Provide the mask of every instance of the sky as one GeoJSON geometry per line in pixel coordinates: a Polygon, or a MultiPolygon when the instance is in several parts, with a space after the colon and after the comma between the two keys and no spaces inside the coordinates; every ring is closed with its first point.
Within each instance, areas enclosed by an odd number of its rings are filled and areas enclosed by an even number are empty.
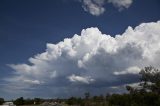
{"type": "Polygon", "coordinates": [[[128,84],[134,84],[139,82],[139,72],[143,67],[151,65],[160,68],[159,64],[160,60],[160,11],[160,0],[0,0],[0,78],[0,97],[7,99],[11,99],[23,96],[32,98],[36,97],[49,98],[55,98],[59,97],[61,98],[73,96],[83,96],[84,92],[89,92],[93,95],[104,94],[109,92],[112,93],[121,93],[126,92],[125,87],[128,84]]]}

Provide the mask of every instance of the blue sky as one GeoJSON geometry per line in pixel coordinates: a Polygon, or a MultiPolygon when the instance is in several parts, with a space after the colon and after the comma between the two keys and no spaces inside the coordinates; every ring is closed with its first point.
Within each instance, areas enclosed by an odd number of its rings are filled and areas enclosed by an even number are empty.
{"type": "MultiPolygon", "coordinates": [[[[69,85],[72,86],[77,87],[79,86],[83,88],[78,91],[84,92],[87,91],[95,91],[101,93],[96,89],[103,89],[102,91],[106,92],[111,91],[115,91],[110,89],[105,91],[108,86],[99,87],[96,81],[101,85],[107,84],[116,86],[116,83],[120,83],[125,82],[125,75],[119,79],[123,82],[113,81],[108,82],[100,77],[95,77],[92,71],[90,74],[91,66],[86,67],[89,63],[85,66],[77,66],[71,62],[75,61],[68,60],[73,64],[62,63],[59,59],[60,62],[56,64],[62,64],[63,69],[59,69],[64,71],[64,70],[71,65],[73,70],[87,71],[83,73],[72,72],[61,75],[56,79],[55,78],[52,84],[52,79],[47,79],[43,77],[46,80],[38,87],[33,86],[35,85],[30,84],[26,87],[22,88],[14,88],[20,93],[12,93],[14,92],[4,90],[11,85],[16,85],[17,81],[10,81],[16,79],[21,76],[25,77],[23,82],[35,82],[36,84],[40,84],[38,80],[43,78],[41,77],[27,76],[23,73],[19,72],[19,68],[17,69],[18,65],[26,64],[31,66],[34,64],[28,61],[29,58],[42,53],[46,51],[46,45],[47,43],[56,44],[66,38],[72,38],[74,34],[83,35],[81,33],[82,29],[93,27],[97,27],[103,34],[109,35],[113,37],[118,34],[123,35],[126,29],[130,26],[134,28],[142,23],[157,22],[160,18],[160,0],[127,0],[133,2],[127,7],[119,6],[113,3],[109,3],[110,0],[106,1],[100,5],[94,1],[99,6],[105,9],[105,11],[97,15],[93,15],[88,9],[90,5],[86,5],[84,1],[72,0],[1,0],[0,3],[0,59],[1,59],[0,64],[0,94],[5,98],[13,98],[26,95],[26,97],[33,97],[37,96],[42,97],[57,97],[70,96],[79,90],[72,92],[70,94],[66,93],[61,94],[58,87],[54,87],[58,84],[62,89],[66,89],[65,85],[69,85]],[[45,94],[39,92],[44,89],[52,89],[54,90],[51,94],[44,90],[45,94]],[[61,77],[66,77],[71,82],[66,82],[61,79],[61,77]],[[78,81],[78,84],[74,84],[72,83],[77,81],[78,81]],[[87,85],[79,83],[87,83],[87,85]],[[91,85],[88,83],[93,82],[91,85]],[[60,79],[60,82],[56,81],[60,79]],[[64,83],[59,85],[58,83],[64,83]],[[28,86],[33,89],[29,89],[28,86]],[[78,79],[82,81],[76,80],[78,79]]],[[[96,58],[92,59],[101,63],[98,67],[102,67],[110,64],[106,70],[112,69],[111,65],[112,61],[109,61],[102,63],[98,56],[96,54],[96,58]]],[[[89,29],[84,32],[84,36],[92,34],[92,30],[96,35],[101,35],[97,29],[89,29]]],[[[128,75],[132,78],[130,82],[137,82],[135,73],[134,75],[128,75]]],[[[153,64],[149,62],[140,66],[140,68],[147,64],[153,64]]],[[[59,68],[55,68],[56,72],[52,74],[58,73],[59,68]]],[[[127,68],[127,66],[117,68],[127,68]]],[[[69,92],[69,90],[64,90],[65,92],[69,92]]],[[[31,73],[35,70],[31,69],[31,73]]],[[[100,57],[104,56],[101,53],[100,57]]],[[[93,37],[92,35],[87,37],[93,37]]],[[[49,46],[48,48],[54,48],[49,46]]],[[[55,62],[51,63],[55,65],[55,64],[55,62]]],[[[67,89],[71,89],[68,86],[67,89]]],[[[111,46],[107,46],[110,47],[115,48],[111,46]]],[[[104,57],[106,59],[109,57],[104,57]]],[[[22,87],[24,83],[21,85],[22,87]]]]}

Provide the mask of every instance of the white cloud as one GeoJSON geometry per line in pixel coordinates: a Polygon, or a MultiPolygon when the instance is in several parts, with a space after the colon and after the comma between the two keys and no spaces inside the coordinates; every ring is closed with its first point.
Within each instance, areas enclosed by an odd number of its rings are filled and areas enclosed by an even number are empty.
{"type": "Polygon", "coordinates": [[[112,3],[113,5],[114,6],[118,8],[120,10],[122,10],[124,8],[129,8],[133,1],[134,0],[79,0],[82,4],[83,9],[93,15],[98,16],[104,13],[106,9],[105,8],[105,4],[108,3],[112,3]]]}
{"type": "Polygon", "coordinates": [[[37,80],[24,80],[25,83],[34,84],[41,84],[41,82],[37,80]]]}
{"type": "MultiPolygon", "coordinates": [[[[85,85],[91,86],[93,85],[98,87],[103,86],[113,86],[118,86],[115,84],[123,83],[123,84],[135,81],[130,76],[127,81],[127,75],[133,74],[137,74],[141,68],[145,66],[152,65],[159,68],[160,58],[160,22],[143,23],[135,28],[129,27],[126,30],[122,35],[117,35],[114,37],[101,33],[98,28],[93,28],[83,29],[80,36],[76,34],[71,38],[67,38],[60,42],[56,44],[47,44],[46,50],[42,53],[35,56],[29,59],[30,64],[20,64],[14,65],[16,64],[9,65],[12,69],[16,70],[11,78],[6,78],[6,80],[12,84],[19,84],[15,87],[20,87],[25,85],[29,88],[35,84],[40,86],[36,86],[36,88],[47,86],[47,89],[52,88],[52,90],[56,89],[56,92],[52,92],[57,94],[59,87],[63,89],[64,92],[72,92],[72,90],[67,91],[67,90],[80,83],[81,87],[79,88],[85,90],[85,85]],[[125,82],[119,82],[119,78],[122,78],[125,77],[125,82]]],[[[45,91],[46,88],[44,88],[44,92],[48,92],[48,90],[45,91]]]]}
{"type": "Polygon", "coordinates": [[[98,16],[104,13],[105,9],[103,6],[105,4],[105,0],[82,0],[81,2],[84,4],[82,5],[83,9],[93,15],[98,16]]]}
{"type": "Polygon", "coordinates": [[[135,66],[131,67],[130,67],[123,71],[119,72],[115,71],[114,74],[117,75],[131,74],[139,74],[139,73],[141,69],[139,67],[135,66]]]}
{"type": "Polygon", "coordinates": [[[119,8],[119,10],[123,9],[124,8],[129,8],[133,1],[134,0],[108,0],[108,3],[112,3],[115,7],[119,8]]]}
{"type": "Polygon", "coordinates": [[[50,78],[55,78],[57,76],[57,72],[55,71],[53,71],[50,76],[50,78]]]}
{"type": "Polygon", "coordinates": [[[77,76],[73,74],[74,75],[69,76],[68,79],[72,82],[77,82],[89,84],[95,80],[89,77],[87,77],[77,76]]]}

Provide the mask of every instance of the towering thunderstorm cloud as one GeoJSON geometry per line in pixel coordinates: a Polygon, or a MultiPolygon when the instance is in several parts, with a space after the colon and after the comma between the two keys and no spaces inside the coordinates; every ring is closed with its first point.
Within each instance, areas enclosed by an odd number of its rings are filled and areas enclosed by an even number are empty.
{"type": "Polygon", "coordinates": [[[120,10],[122,10],[124,8],[129,8],[133,1],[134,0],[80,0],[80,1],[82,4],[83,9],[93,15],[98,16],[104,13],[105,11],[105,7],[103,6],[107,3],[110,3],[114,5],[112,6],[114,6],[120,10]]]}
{"type": "Polygon", "coordinates": [[[137,75],[142,67],[152,65],[159,68],[160,58],[160,21],[157,22],[143,23],[133,29],[132,27],[128,27],[125,32],[121,35],[117,35],[114,37],[109,36],[111,35],[102,34],[98,28],[91,28],[83,29],[80,35],[75,34],[72,38],[66,38],[62,41],[56,44],[48,43],[45,52],[42,53],[30,58],[29,59],[30,64],[9,64],[10,67],[15,70],[13,77],[5,79],[6,81],[10,82],[10,86],[15,85],[9,88],[11,89],[17,89],[32,92],[33,95],[38,89],[43,91],[44,93],[50,91],[50,94],[61,95],[60,93],[66,94],[73,94],[78,91],[85,91],[89,89],[91,92],[99,88],[99,92],[104,91],[108,88],[112,88],[114,86],[118,86],[136,82],[137,80],[132,77],[137,75]],[[72,88],[75,87],[75,89],[72,88]]]}

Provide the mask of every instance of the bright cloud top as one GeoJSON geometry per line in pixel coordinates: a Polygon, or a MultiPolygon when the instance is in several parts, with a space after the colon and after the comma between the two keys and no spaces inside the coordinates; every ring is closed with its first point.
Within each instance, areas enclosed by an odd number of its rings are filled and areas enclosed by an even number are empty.
{"type": "Polygon", "coordinates": [[[98,16],[104,13],[105,11],[105,7],[103,6],[107,3],[111,3],[120,10],[122,10],[124,8],[129,8],[133,1],[134,0],[80,0],[81,3],[82,1],[82,5],[83,9],[93,15],[98,16]]]}
{"type": "Polygon", "coordinates": [[[29,60],[30,64],[13,64],[9,65],[15,72],[12,78],[7,78],[6,80],[13,84],[26,85],[31,85],[29,86],[38,85],[46,85],[52,87],[54,89],[58,89],[58,87],[63,87],[70,88],[71,86],[82,85],[82,89],[86,85],[99,85],[99,83],[103,82],[106,84],[102,86],[110,86],[107,84],[111,84],[115,82],[119,82],[120,78],[124,78],[124,77],[128,78],[128,84],[132,79],[127,75],[137,75],[141,68],[145,66],[152,65],[159,68],[160,58],[160,22],[159,22],[143,23],[135,28],[129,27],[126,30],[122,35],[117,35],[114,37],[109,36],[111,35],[102,34],[98,28],[93,28],[83,29],[80,36],[76,34],[71,38],[66,38],[62,41],[56,44],[48,43],[45,52],[42,53],[30,58],[29,60]]]}

